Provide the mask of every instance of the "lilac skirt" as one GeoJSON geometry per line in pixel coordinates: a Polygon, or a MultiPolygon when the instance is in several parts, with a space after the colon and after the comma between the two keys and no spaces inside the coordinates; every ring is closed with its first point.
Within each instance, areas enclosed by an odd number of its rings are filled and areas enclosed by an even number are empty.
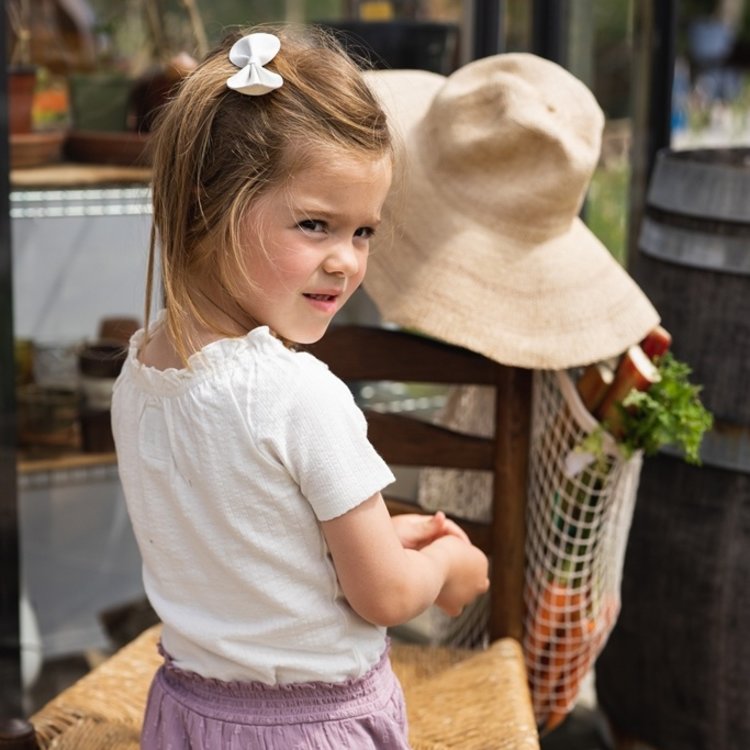
{"type": "Polygon", "coordinates": [[[406,713],[401,687],[391,668],[388,655],[385,651],[378,664],[362,677],[341,683],[303,683],[281,686],[271,686],[255,682],[226,682],[202,677],[175,667],[167,655],[164,665],[157,671],[150,689],[141,739],[141,750],[408,750],[406,713]]]}

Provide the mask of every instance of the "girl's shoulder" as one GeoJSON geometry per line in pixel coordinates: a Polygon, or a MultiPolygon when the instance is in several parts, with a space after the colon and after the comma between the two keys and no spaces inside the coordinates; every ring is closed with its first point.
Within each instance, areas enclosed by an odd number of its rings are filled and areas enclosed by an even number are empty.
{"type": "Polygon", "coordinates": [[[255,399],[273,405],[277,414],[281,410],[299,416],[322,410],[350,412],[355,405],[353,394],[349,387],[333,373],[325,363],[303,349],[290,349],[268,332],[259,333],[261,355],[256,358],[252,365],[252,372],[247,383],[255,399]]]}
{"type": "Polygon", "coordinates": [[[329,369],[326,364],[304,349],[290,349],[267,331],[257,334],[264,354],[256,361],[256,368],[260,375],[269,378],[279,390],[298,387],[308,394],[321,388],[337,390],[346,387],[329,369]]]}

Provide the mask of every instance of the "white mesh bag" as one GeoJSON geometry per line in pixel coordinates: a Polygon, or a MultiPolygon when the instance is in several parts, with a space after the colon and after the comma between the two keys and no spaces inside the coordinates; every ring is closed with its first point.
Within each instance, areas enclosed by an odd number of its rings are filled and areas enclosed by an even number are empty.
{"type": "MultiPolygon", "coordinates": [[[[537,722],[551,728],[563,718],[574,705],[583,679],[591,668],[614,625],[620,609],[620,580],[642,461],[640,452],[627,459],[584,407],[569,374],[564,371],[535,371],[534,376],[527,518],[524,649],[537,722]],[[601,439],[602,458],[596,459],[584,450],[586,439],[594,433],[601,439]]],[[[491,477],[483,472],[429,469],[422,472],[419,487],[419,500],[425,508],[440,509],[473,520],[486,520],[490,512],[491,477]]],[[[491,436],[495,394],[490,387],[466,386],[451,389],[443,409],[434,417],[436,422],[470,434],[491,436]]],[[[486,642],[487,607],[484,597],[455,620],[432,608],[427,629],[432,641],[468,646],[480,646],[486,642]]]]}
{"type": "Polygon", "coordinates": [[[534,380],[527,517],[524,650],[537,723],[551,729],[573,708],[582,682],[606,642],[619,613],[622,565],[635,501],[642,460],[640,452],[626,459],[610,435],[602,431],[583,405],[569,374],[563,371],[535,371],[534,380]],[[602,449],[598,458],[585,450],[593,432],[602,449]]]}

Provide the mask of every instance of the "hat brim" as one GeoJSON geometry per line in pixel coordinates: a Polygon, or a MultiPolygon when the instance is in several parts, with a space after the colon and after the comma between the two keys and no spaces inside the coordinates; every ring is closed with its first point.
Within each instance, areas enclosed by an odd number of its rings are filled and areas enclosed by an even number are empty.
{"type": "Polygon", "coordinates": [[[639,341],[659,323],[659,315],[642,291],[601,242],[577,217],[552,238],[540,236],[532,226],[525,232],[497,224],[495,216],[478,217],[461,210],[447,185],[434,184],[414,155],[420,150],[418,126],[446,78],[426,71],[378,71],[367,73],[368,81],[386,110],[394,132],[397,152],[394,185],[382,213],[384,221],[372,243],[373,249],[364,285],[385,320],[479,352],[504,364],[539,369],[561,369],[614,357],[639,341]]]}

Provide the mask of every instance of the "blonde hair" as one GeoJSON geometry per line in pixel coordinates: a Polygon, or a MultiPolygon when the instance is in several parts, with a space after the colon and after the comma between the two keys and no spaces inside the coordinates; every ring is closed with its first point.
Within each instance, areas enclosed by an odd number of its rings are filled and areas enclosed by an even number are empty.
{"type": "Polygon", "coordinates": [[[160,115],[152,138],[153,188],[153,215],[146,292],[145,326],[148,332],[158,249],[168,336],[185,364],[192,346],[184,324],[192,318],[221,335],[227,335],[201,313],[194,299],[196,278],[214,278],[236,300],[241,286],[253,283],[245,277],[242,255],[241,223],[248,206],[267,191],[281,186],[290,176],[323,153],[326,158],[341,151],[374,158],[390,153],[391,144],[385,115],[363,79],[359,68],[330,33],[313,27],[265,26],[233,32],[188,76],[160,115]],[[282,75],[282,87],[262,96],[245,96],[226,87],[227,78],[238,70],[227,58],[232,44],[244,35],[255,31],[274,33],[281,39],[281,50],[266,67],[282,75]]]}

